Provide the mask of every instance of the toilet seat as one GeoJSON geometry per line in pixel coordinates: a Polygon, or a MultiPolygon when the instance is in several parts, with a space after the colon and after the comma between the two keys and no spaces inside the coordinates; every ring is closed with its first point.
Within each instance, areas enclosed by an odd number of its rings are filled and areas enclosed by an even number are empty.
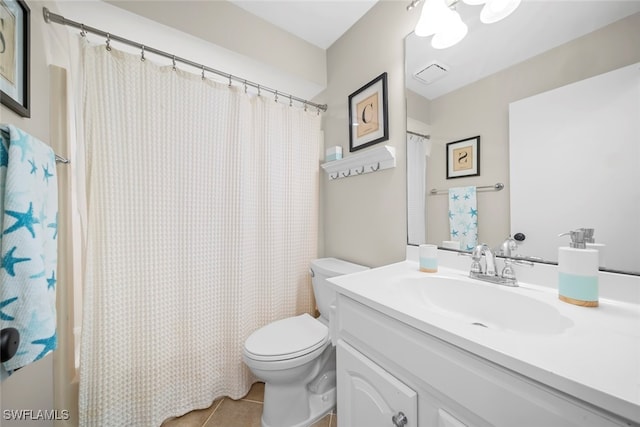
{"type": "Polygon", "coordinates": [[[253,332],[247,339],[245,343],[245,355],[249,358],[257,361],[274,362],[298,358],[308,354],[324,346],[328,340],[328,327],[306,313],[301,315],[280,320],[271,323],[253,332]]]}

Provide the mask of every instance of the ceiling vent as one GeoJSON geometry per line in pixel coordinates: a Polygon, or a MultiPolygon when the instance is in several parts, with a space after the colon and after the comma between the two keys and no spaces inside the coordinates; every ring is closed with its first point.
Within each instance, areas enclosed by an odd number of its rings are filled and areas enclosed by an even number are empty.
{"type": "Polygon", "coordinates": [[[414,74],[414,77],[419,80],[426,84],[430,84],[440,79],[446,75],[450,67],[436,61],[433,61],[422,70],[414,74]]]}

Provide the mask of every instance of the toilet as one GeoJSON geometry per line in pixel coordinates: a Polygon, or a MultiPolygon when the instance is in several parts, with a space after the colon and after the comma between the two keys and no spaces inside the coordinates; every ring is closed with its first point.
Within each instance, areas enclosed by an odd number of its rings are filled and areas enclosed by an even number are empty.
{"type": "Polygon", "coordinates": [[[312,261],[310,270],[316,303],[320,312],[320,317],[316,319],[308,314],[304,314],[275,321],[253,332],[245,342],[243,353],[244,362],[256,376],[265,382],[263,412],[261,422],[263,427],[307,427],[324,416],[336,405],[336,371],[335,348],[331,343],[329,335],[329,321],[330,305],[335,299],[335,293],[327,282],[327,278],[368,270],[366,267],[335,258],[322,258],[312,261]]]}

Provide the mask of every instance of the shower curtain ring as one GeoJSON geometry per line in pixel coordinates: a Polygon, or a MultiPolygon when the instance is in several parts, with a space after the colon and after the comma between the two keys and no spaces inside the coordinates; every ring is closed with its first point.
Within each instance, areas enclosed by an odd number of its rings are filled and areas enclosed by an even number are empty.
{"type": "Polygon", "coordinates": [[[260,85],[257,85],[257,94],[259,98],[261,95],[261,90],[260,85]]]}
{"type": "Polygon", "coordinates": [[[289,107],[292,107],[292,95],[289,95],[289,107]]]}
{"type": "Polygon", "coordinates": [[[86,32],[84,28],[84,24],[81,23],[80,25],[81,29],[80,35],[82,36],[80,37],[86,37],[86,32]]]}
{"type": "Polygon", "coordinates": [[[308,104],[306,100],[304,102],[304,111],[307,112],[308,108],[308,104]]]}
{"type": "Polygon", "coordinates": [[[174,54],[172,57],[172,70],[175,71],[177,70],[176,65],[176,57],[174,54]]]}
{"type": "Polygon", "coordinates": [[[206,66],[202,65],[202,75],[201,73],[202,80],[205,80],[205,67],[206,66]]]}
{"type": "Polygon", "coordinates": [[[111,39],[110,41],[110,35],[111,34],[107,33],[106,48],[107,51],[111,51],[110,43],[111,39]]]}
{"type": "Polygon", "coordinates": [[[244,80],[244,84],[243,82],[244,88],[244,92],[246,95],[248,87],[247,86],[247,80],[244,80]]]}
{"type": "Polygon", "coordinates": [[[275,94],[274,102],[276,102],[277,104],[278,100],[278,92],[276,89],[275,94]]]}
{"type": "Polygon", "coordinates": [[[228,85],[229,89],[232,85],[232,75],[230,74],[229,73],[228,78],[229,82],[228,85]]]}
{"type": "Polygon", "coordinates": [[[145,47],[143,44],[141,47],[141,58],[140,58],[143,63],[145,60],[145,47]]]}

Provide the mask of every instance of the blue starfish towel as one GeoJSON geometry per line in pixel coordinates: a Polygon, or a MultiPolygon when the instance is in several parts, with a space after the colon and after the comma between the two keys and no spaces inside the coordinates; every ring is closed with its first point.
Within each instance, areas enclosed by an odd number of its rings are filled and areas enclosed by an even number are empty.
{"type": "Polygon", "coordinates": [[[476,186],[469,186],[467,187],[458,187],[449,189],[449,214],[450,232],[451,240],[460,241],[460,249],[468,251],[473,250],[478,243],[478,214],[476,202],[476,186]]]}
{"type": "Polygon", "coordinates": [[[55,169],[55,154],[49,146],[12,125],[0,125],[0,219],[2,228],[0,234],[0,255],[2,262],[0,270],[0,328],[14,327],[20,334],[20,342],[16,355],[0,366],[0,377],[4,378],[15,370],[40,359],[55,349],[57,345],[55,299],[57,248],[57,183],[55,169]]]}

